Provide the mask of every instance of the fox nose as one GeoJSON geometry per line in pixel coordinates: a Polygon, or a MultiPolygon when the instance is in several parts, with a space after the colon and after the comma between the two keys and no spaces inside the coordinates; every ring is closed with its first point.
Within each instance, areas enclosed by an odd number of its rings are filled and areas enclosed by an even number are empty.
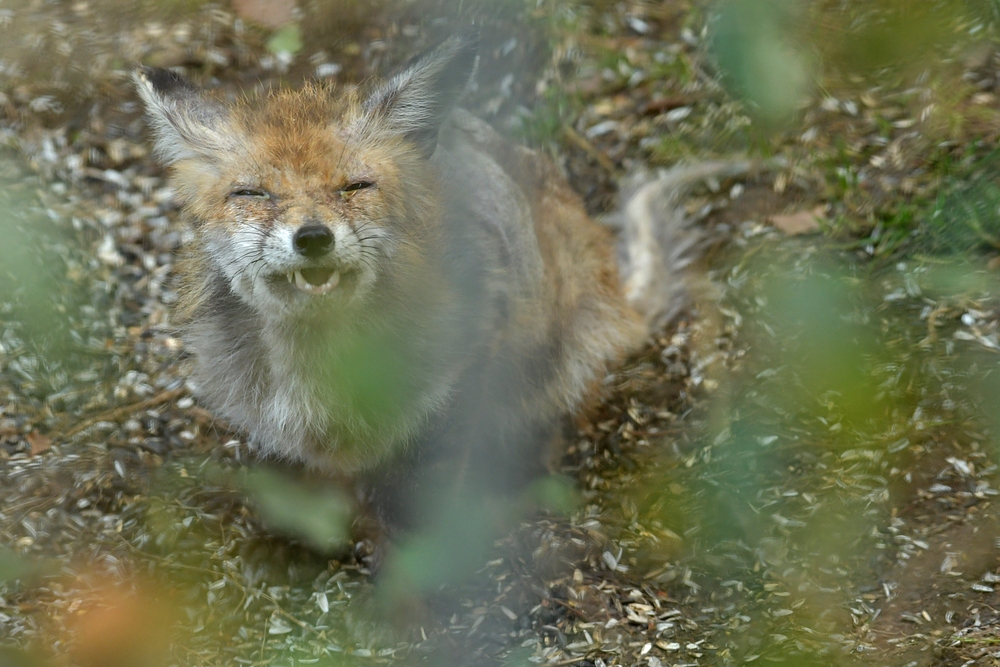
{"type": "Polygon", "coordinates": [[[298,229],[293,237],[293,244],[298,253],[308,258],[314,259],[325,255],[333,247],[334,237],[331,231],[325,226],[321,224],[309,224],[298,229]]]}

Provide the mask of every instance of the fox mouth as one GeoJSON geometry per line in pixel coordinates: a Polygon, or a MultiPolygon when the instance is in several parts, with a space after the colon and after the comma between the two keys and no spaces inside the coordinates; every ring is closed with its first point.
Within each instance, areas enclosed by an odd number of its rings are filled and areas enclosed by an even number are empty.
{"type": "Polygon", "coordinates": [[[329,293],[340,284],[341,274],[338,270],[327,268],[305,268],[285,273],[287,280],[299,290],[306,293],[316,295],[329,293]]]}
{"type": "Polygon", "coordinates": [[[343,291],[352,287],[357,282],[355,272],[350,270],[327,267],[307,267],[269,275],[269,281],[274,288],[287,293],[290,291],[302,293],[312,296],[319,296],[331,293],[339,289],[343,291]]]}

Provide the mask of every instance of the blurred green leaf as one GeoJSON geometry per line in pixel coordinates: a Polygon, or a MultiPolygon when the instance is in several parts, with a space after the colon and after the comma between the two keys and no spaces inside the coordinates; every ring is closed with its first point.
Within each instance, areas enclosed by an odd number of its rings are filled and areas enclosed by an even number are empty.
{"type": "MultiPolygon", "coordinates": [[[[22,323],[29,335],[51,341],[57,336],[65,347],[69,326],[60,297],[66,289],[66,279],[57,272],[64,265],[52,243],[59,237],[52,221],[40,214],[45,204],[32,193],[29,182],[22,176],[20,181],[8,181],[0,175],[0,237],[5,240],[0,246],[0,313],[22,323]]],[[[19,173],[19,164],[0,158],[0,174],[19,173]]]]}
{"type": "Polygon", "coordinates": [[[432,526],[404,542],[389,565],[383,594],[390,597],[434,590],[443,584],[457,582],[480,567],[495,539],[513,517],[523,516],[528,508],[539,508],[562,513],[570,512],[579,505],[579,497],[574,484],[564,477],[553,476],[537,481],[522,493],[518,503],[512,503],[509,498],[465,493],[438,493],[431,501],[435,518],[432,526]]]}
{"type": "Polygon", "coordinates": [[[802,400],[812,401],[818,398],[824,403],[835,405],[847,425],[858,426],[871,417],[877,407],[875,399],[877,388],[870,371],[877,352],[875,348],[876,332],[867,322],[866,304],[848,278],[834,267],[823,273],[824,268],[818,260],[816,272],[806,277],[790,277],[772,282],[767,295],[775,320],[772,326],[776,336],[765,333],[762,342],[780,345],[787,368],[787,378],[794,381],[784,385],[788,405],[805,408],[802,400]]]}
{"type": "Polygon", "coordinates": [[[0,647],[0,666],[5,667],[42,667],[50,663],[43,662],[38,658],[18,649],[7,647],[0,647]]]}
{"type": "Polygon", "coordinates": [[[406,344],[387,334],[382,336],[369,336],[357,338],[334,358],[329,360],[328,366],[336,370],[328,374],[330,394],[342,397],[370,421],[385,426],[391,417],[407,413],[405,406],[417,398],[414,381],[402,381],[401,377],[413,380],[415,374],[405,352],[406,344]]]}
{"type": "Polygon", "coordinates": [[[270,52],[276,54],[283,54],[295,55],[301,50],[303,45],[301,33],[299,26],[294,22],[283,27],[273,34],[267,43],[267,47],[270,52]]]}
{"type": "Polygon", "coordinates": [[[444,583],[456,583],[473,572],[481,566],[504,519],[512,511],[509,502],[480,495],[442,493],[432,500],[435,516],[433,525],[404,541],[388,566],[382,593],[389,598],[433,591],[444,583]]]}
{"type": "Polygon", "coordinates": [[[718,6],[711,47],[722,71],[724,80],[735,94],[745,99],[751,106],[752,111],[763,121],[776,124],[788,121],[810,91],[810,65],[803,51],[795,46],[792,33],[797,5],[793,0],[727,0],[718,6]]]}
{"type": "Polygon", "coordinates": [[[351,502],[338,490],[319,488],[263,468],[257,468],[248,472],[245,482],[245,488],[264,521],[276,529],[299,538],[318,549],[325,551],[332,550],[344,544],[348,541],[351,516],[351,502]]]}
{"type": "Polygon", "coordinates": [[[942,0],[934,2],[914,2],[910,0],[884,0],[877,3],[856,3],[850,7],[824,12],[824,19],[818,27],[826,45],[833,48],[828,56],[833,64],[850,72],[867,72],[895,65],[922,66],[929,61],[938,61],[939,49],[954,43],[962,32],[956,29],[968,15],[969,4],[962,0],[942,0]]]}
{"type": "Polygon", "coordinates": [[[561,476],[550,476],[539,480],[530,486],[525,495],[531,504],[541,509],[562,514],[566,514],[577,508],[580,503],[580,496],[575,485],[571,480],[561,476]]]}
{"type": "Polygon", "coordinates": [[[36,559],[30,560],[20,557],[9,551],[0,549],[0,583],[23,578],[37,574],[49,568],[49,563],[46,561],[41,561],[36,559]]]}

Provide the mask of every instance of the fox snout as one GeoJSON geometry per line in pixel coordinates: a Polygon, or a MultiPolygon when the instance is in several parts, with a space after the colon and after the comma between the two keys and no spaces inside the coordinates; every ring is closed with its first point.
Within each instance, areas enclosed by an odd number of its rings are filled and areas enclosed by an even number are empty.
{"type": "Polygon", "coordinates": [[[323,257],[334,247],[334,235],[327,226],[319,223],[309,223],[299,228],[292,237],[292,242],[296,252],[309,259],[317,259],[323,257]]]}
{"type": "Polygon", "coordinates": [[[266,233],[266,239],[262,245],[261,260],[267,266],[261,274],[267,281],[267,299],[257,305],[266,309],[272,297],[282,301],[282,312],[295,300],[295,296],[320,296],[329,294],[350,300],[361,293],[357,289],[369,287],[376,278],[373,270],[378,266],[373,256],[369,256],[374,247],[365,248],[354,228],[344,220],[326,219],[315,215],[292,216],[276,221],[266,233]]]}

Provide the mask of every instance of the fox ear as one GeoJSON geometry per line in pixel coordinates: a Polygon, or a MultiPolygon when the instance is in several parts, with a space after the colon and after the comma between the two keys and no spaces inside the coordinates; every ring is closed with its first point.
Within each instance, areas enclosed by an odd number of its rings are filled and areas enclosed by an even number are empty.
{"type": "Polygon", "coordinates": [[[412,140],[427,158],[436,148],[439,128],[465,90],[475,69],[479,42],[479,32],[471,30],[447,40],[433,51],[415,60],[374,92],[365,103],[364,108],[369,115],[385,119],[390,128],[412,140]]]}
{"type": "Polygon", "coordinates": [[[235,142],[230,128],[228,111],[219,103],[204,96],[186,79],[168,70],[144,67],[134,71],[133,78],[140,96],[145,103],[148,119],[155,138],[155,151],[163,162],[168,165],[184,159],[199,158],[211,161],[216,156],[227,154],[234,148],[235,142]]]}

